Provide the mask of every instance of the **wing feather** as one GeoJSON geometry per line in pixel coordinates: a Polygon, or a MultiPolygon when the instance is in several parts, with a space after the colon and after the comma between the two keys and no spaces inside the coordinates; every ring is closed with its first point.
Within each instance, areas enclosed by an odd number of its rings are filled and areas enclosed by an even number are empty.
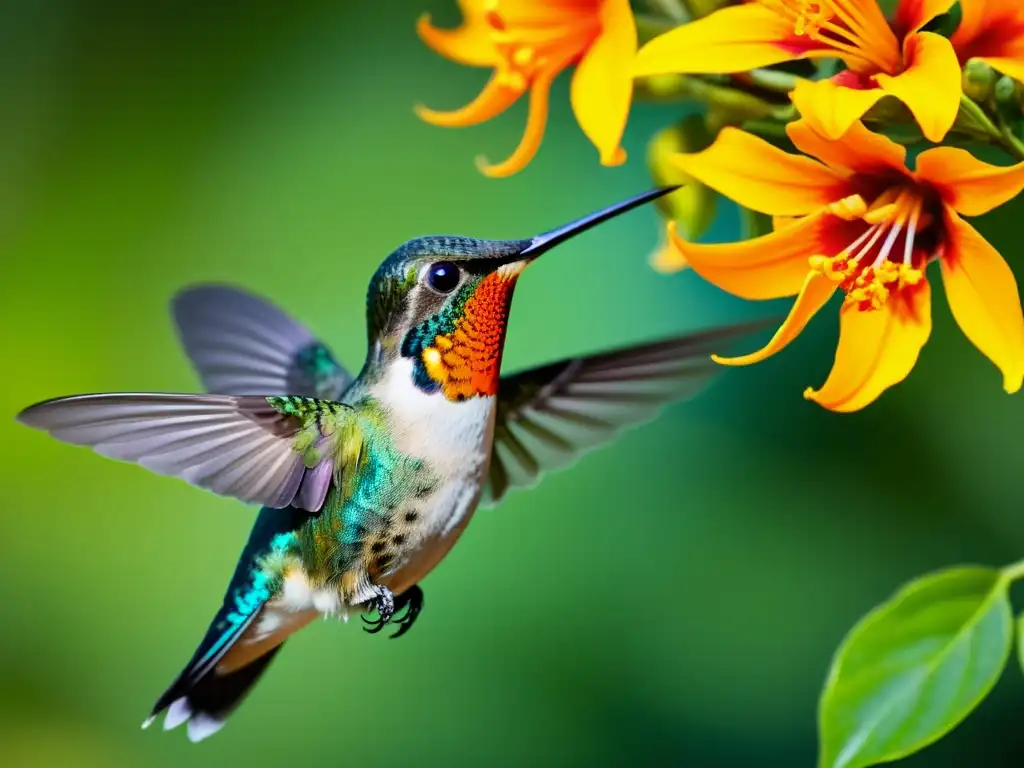
{"type": "Polygon", "coordinates": [[[213,492],[248,502],[279,508],[293,504],[314,513],[320,509],[335,465],[329,457],[340,456],[331,440],[318,431],[316,466],[306,467],[310,457],[296,449],[300,431],[319,428],[324,419],[331,420],[330,434],[359,435],[358,431],[337,429],[344,419],[352,419],[351,409],[341,404],[307,398],[289,398],[300,406],[287,412],[274,406],[274,398],[251,396],[148,394],[118,394],[84,395],[52,400],[29,407],[18,416],[21,422],[71,444],[88,446],[106,457],[133,462],[159,474],[177,477],[213,492]]]}
{"type": "Polygon", "coordinates": [[[306,328],[271,303],[239,289],[224,285],[203,285],[187,289],[178,294],[172,302],[172,312],[183,347],[198,372],[207,392],[228,394],[300,395],[337,401],[353,379],[336,360],[328,348],[314,337],[306,328]]]}
{"type": "Polygon", "coordinates": [[[494,443],[484,504],[493,505],[511,489],[533,486],[545,472],[567,466],[588,451],[610,442],[620,431],[649,421],[667,404],[696,395],[720,368],[711,361],[710,354],[724,345],[776,323],[775,319],[725,327],[585,357],[572,358],[503,377],[499,389],[494,443]]]}

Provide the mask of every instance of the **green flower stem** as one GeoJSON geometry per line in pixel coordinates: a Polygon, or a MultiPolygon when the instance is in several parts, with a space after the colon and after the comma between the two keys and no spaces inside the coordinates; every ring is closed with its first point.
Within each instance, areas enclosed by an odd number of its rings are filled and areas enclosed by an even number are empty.
{"type": "Polygon", "coordinates": [[[646,0],[645,4],[653,13],[663,17],[677,25],[684,24],[690,21],[692,17],[688,8],[682,0],[646,0]]]}
{"type": "Polygon", "coordinates": [[[678,24],[659,15],[639,13],[635,13],[635,18],[638,37],[638,42],[641,46],[653,39],[675,28],[678,24]]]}
{"type": "Polygon", "coordinates": [[[1024,143],[1016,133],[1011,125],[1001,118],[999,121],[999,132],[1002,139],[1002,147],[1018,161],[1024,160],[1024,143]]]}
{"type": "Polygon", "coordinates": [[[958,117],[958,128],[964,129],[970,132],[982,132],[980,138],[1001,139],[1001,133],[980,105],[965,94],[962,94],[960,100],[960,113],[958,117]]]}
{"type": "Polygon", "coordinates": [[[763,69],[754,69],[747,73],[754,84],[763,89],[772,92],[786,94],[791,92],[801,78],[789,73],[777,70],[763,69]]]}

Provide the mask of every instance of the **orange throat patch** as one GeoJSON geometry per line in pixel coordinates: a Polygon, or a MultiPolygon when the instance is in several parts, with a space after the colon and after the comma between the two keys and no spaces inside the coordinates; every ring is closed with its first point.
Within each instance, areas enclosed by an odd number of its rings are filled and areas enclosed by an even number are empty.
{"type": "Polygon", "coordinates": [[[466,303],[450,334],[436,336],[432,344],[422,350],[422,362],[429,377],[436,382],[447,399],[455,401],[482,395],[497,395],[500,375],[500,363],[513,291],[522,266],[508,265],[486,276],[466,303]]]}

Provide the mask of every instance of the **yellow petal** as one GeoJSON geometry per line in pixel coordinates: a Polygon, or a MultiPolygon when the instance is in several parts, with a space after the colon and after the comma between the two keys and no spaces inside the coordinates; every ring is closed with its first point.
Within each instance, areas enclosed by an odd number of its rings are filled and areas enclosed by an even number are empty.
{"type": "Polygon", "coordinates": [[[803,152],[817,158],[833,169],[871,175],[897,170],[901,172],[905,170],[906,149],[881,134],[870,131],[858,120],[847,130],[839,141],[829,140],[804,118],[786,125],[787,133],[796,147],[803,152]]]}
{"type": "Polygon", "coordinates": [[[976,216],[984,214],[1014,198],[1024,187],[1024,163],[1006,167],[994,166],[977,159],[966,150],[947,147],[939,147],[924,152],[917,159],[917,174],[920,179],[928,182],[937,189],[946,203],[963,215],[976,216]]]}
{"type": "Polygon", "coordinates": [[[800,80],[790,95],[793,104],[812,128],[827,139],[838,140],[870,109],[885,95],[880,88],[856,89],[840,85],[830,79],[816,81],[800,80]]]}
{"type": "Polygon", "coordinates": [[[872,403],[887,389],[905,379],[916,363],[920,351],[928,339],[931,328],[931,301],[929,284],[924,280],[917,285],[895,293],[881,309],[863,312],[854,304],[845,304],[840,314],[840,336],[834,364],[827,380],[820,390],[807,389],[803,396],[833,411],[842,412],[856,411],[872,403]]]}
{"type": "Polygon", "coordinates": [[[1019,57],[1013,58],[1003,56],[999,57],[995,56],[987,56],[977,57],[994,69],[1019,82],[1024,83],[1024,38],[1017,44],[1021,49],[1019,57]]]}
{"type": "Polygon", "coordinates": [[[828,302],[838,287],[837,283],[817,272],[808,272],[803,285],[786,319],[767,345],[760,350],[746,355],[729,358],[712,355],[713,361],[728,366],[743,366],[759,362],[779,352],[799,335],[818,311],[828,302]]]}
{"type": "Polygon", "coordinates": [[[677,73],[698,74],[733,73],[803,58],[811,48],[821,48],[806,37],[796,38],[793,32],[793,23],[757,2],[720,9],[705,17],[677,27],[653,39],[640,49],[634,65],[634,75],[641,76],[677,73]]]}
{"type": "Polygon", "coordinates": [[[949,241],[941,265],[946,294],[953,315],[960,327],[973,344],[1002,371],[1004,390],[1012,394],[1019,390],[1024,379],[1024,322],[1017,285],[1012,271],[997,251],[969,224],[947,208],[946,224],[949,241]]]}
{"type": "Polygon", "coordinates": [[[835,221],[833,217],[820,213],[806,217],[783,228],[761,237],[735,243],[711,245],[700,245],[688,242],[679,236],[673,223],[668,224],[669,237],[684,259],[694,271],[707,281],[728,292],[745,299],[770,299],[795,295],[800,291],[809,270],[808,260],[810,256],[824,251],[828,246],[824,237],[829,222],[835,221]]]}
{"type": "Polygon", "coordinates": [[[845,195],[845,183],[842,178],[822,164],[808,158],[787,153],[759,138],[732,127],[725,127],[713,144],[702,152],[675,155],[673,161],[680,169],[743,206],[772,216],[791,216],[808,214],[845,195]]]}
{"type": "Polygon", "coordinates": [[[931,32],[918,32],[904,39],[905,70],[894,77],[881,73],[875,78],[881,88],[904,103],[915,117],[925,137],[934,142],[940,142],[952,126],[959,109],[961,90],[961,69],[955,52],[947,39],[931,32]]]}
{"type": "Polygon", "coordinates": [[[627,120],[632,96],[633,78],[631,66],[637,50],[637,31],[628,0],[606,0],[601,4],[600,17],[602,31],[577,65],[571,84],[571,101],[574,113],[582,130],[599,151],[602,165],[618,165],[625,161],[625,153],[620,144],[627,120]]]}
{"type": "Polygon", "coordinates": [[[465,127],[479,124],[498,116],[506,110],[522,95],[523,91],[510,86],[496,74],[492,76],[479,95],[471,102],[462,108],[450,111],[437,111],[418,104],[414,107],[416,115],[430,124],[443,127],[465,127]]]}
{"type": "Polygon", "coordinates": [[[495,66],[500,59],[491,34],[483,19],[485,10],[475,7],[482,3],[461,3],[464,17],[464,23],[455,29],[441,29],[433,26],[428,13],[421,14],[417,22],[417,32],[422,40],[437,53],[453,61],[469,66],[495,66]]]}
{"type": "MultiPolygon", "coordinates": [[[[901,37],[918,31],[935,18],[948,12],[957,0],[900,0],[893,25],[901,37]]],[[[969,4],[972,0],[966,0],[969,4]]]]}

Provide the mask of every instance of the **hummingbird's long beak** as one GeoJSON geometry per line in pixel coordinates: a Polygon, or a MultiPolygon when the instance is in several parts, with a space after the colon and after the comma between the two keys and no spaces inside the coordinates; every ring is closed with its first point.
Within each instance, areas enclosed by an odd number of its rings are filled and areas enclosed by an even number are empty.
{"type": "Polygon", "coordinates": [[[674,191],[679,189],[679,185],[658,188],[648,191],[590,214],[563,226],[537,236],[530,241],[528,246],[517,254],[516,260],[527,259],[531,260],[571,238],[597,225],[674,191]]]}

